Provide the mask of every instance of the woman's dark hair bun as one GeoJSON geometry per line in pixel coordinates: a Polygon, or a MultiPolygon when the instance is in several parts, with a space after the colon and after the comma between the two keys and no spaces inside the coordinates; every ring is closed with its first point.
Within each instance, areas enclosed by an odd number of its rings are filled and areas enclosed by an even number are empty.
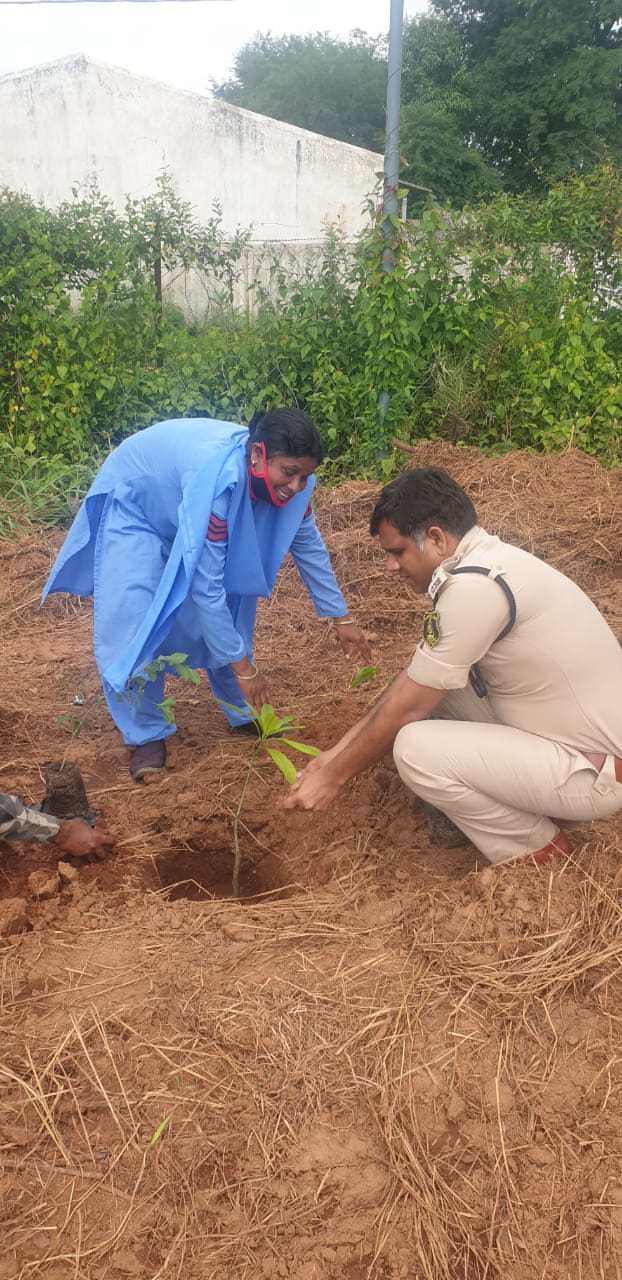
{"type": "Polygon", "coordinates": [[[255,413],[249,422],[249,445],[256,443],[263,443],[268,457],[278,454],[293,457],[313,457],[319,466],[324,456],[323,443],[319,432],[311,417],[299,408],[287,406],[255,413]]]}

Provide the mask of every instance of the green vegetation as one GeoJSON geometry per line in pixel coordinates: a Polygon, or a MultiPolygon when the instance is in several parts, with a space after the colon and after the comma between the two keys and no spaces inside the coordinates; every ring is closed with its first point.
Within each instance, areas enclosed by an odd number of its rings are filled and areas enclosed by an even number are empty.
{"type": "MultiPolygon", "coordinates": [[[[144,697],[148,686],[161,674],[171,674],[182,680],[196,685],[200,684],[200,676],[198,671],[187,664],[186,660],[188,655],[184,653],[176,653],[168,655],[160,655],[144,666],[140,672],[133,676],[125,692],[116,695],[118,701],[126,700],[130,703],[139,704],[144,697]]],[[[176,697],[170,693],[157,706],[167,724],[175,725],[175,715],[176,697]]]]}
{"type": "Polygon", "coordinates": [[[607,162],[591,173],[553,184],[545,196],[496,194],[454,213],[430,202],[415,222],[389,226],[396,269],[381,270],[387,239],[377,222],[352,247],[331,231],[312,274],[293,277],[273,262],[271,290],[256,289],[253,309],[235,310],[230,298],[246,235],[225,239],[217,212],[209,228],[200,228],[163,177],[157,197],[118,216],[98,193],[69,203],[53,213],[11,192],[0,193],[0,532],[26,520],[50,523],[69,516],[102,456],[125,435],[162,418],[203,415],[244,422],[259,407],[297,402],[315,418],[328,445],[327,474],[387,477],[395,466],[394,436],[408,442],[440,436],[495,452],[517,447],[546,452],[576,445],[610,466],[620,461],[622,314],[620,231],[622,224],[622,171],[607,162]],[[218,305],[202,326],[186,324],[178,311],[163,304],[158,282],[162,263],[207,269],[219,288],[218,305]]]}
{"type": "Polygon", "coordinates": [[[0,436],[0,537],[9,536],[18,529],[35,525],[46,528],[67,522],[72,518],[90,481],[95,465],[95,460],[73,463],[61,455],[34,456],[26,452],[20,444],[13,443],[7,434],[0,436]]]}
{"type": "Polygon", "coordinates": [[[162,297],[162,271],[201,268],[220,286],[222,299],[230,299],[240,257],[249,236],[241,231],[229,240],[221,232],[219,207],[206,227],[196,223],[190,206],[177,197],[167,173],[160,177],[155,196],[141,201],[128,200],[122,217],[96,189],[65,204],[53,212],[7,190],[0,192],[0,418],[4,438],[29,454],[56,454],[75,461],[90,457],[97,445],[106,450],[119,437],[162,416],[198,411],[193,401],[194,355],[177,314],[166,310],[162,297]]]}
{"type": "Polygon", "coordinates": [[[379,667],[370,665],[357,668],[350,682],[350,688],[354,689],[358,688],[364,684],[371,682],[375,678],[378,673],[379,667]]]}

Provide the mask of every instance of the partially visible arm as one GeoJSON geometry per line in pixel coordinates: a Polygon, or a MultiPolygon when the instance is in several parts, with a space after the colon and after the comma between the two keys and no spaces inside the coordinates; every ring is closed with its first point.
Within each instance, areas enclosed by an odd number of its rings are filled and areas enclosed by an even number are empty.
{"type": "Polygon", "coordinates": [[[398,731],[406,724],[427,718],[443,698],[446,691],[419,685],[403,670],[388,687],[374,705],[338,742],[335,746],[315,759],[304,771],[283,803],[284,809],[323,809],[336,797],[343,784],[382,758],[391,747],[398,731]]]}
{"type": "Polygon", "coordinates": [[[196,567],[191,586],[190,595],[201,617],[201,627],[205,643],[213,655],[213,667],[225,666],[244,657],[246,651],[244,642],[235,628],[227,602],[224,584],[224,576],[228,544],[228,533],[226,521],[226,506],[221,500],[218,508],[214,508],[210,521],[210,534],[206,529],[206,540],[196,567]]]}
{"type": "Polygon", "coordinates": [[[258,708],[271,700],[266,680],[253,664],[243,639],[236,629],[227,601],[224,580],[228,543],[228,524],[229,494],[224,493],[214,502],[206,535],[206,540],[193,577],[190,594],[201,618],[201,628],[206,645],[210,651],[213,667],[230,666],[234,675],[243,678],[239,686],[242,701],[258,708]]]}
{"type": "Polygon", "coordinates": [[[40,842],[49,842],[58,834],[60,823],[57,818],[24,805],[21,797],[0,793],[0,837],[5,839],[40,842]]]}
{"type": "Polygon", "coordinates": [[[312,510],[303,520],[290,546],[290,550],[303,583],[312,600],[319,617],[340,618],[345,617],[348,613],[347,605],[337,583],[328,552],[317,526],[312,510]]]}
{"type": "Polygon", "coordinates": [[[101,860],[107,851],[114,847],[115,839],[105,831],[92,828],[80,819],[62,820],[25,805],[19,797],[0,793],[0,838],[50,844],[70,856],[85,857],[93,854],[101,860]]]}
{"type": "MultiPolygon", "coordinates": [[[[343,619],[349,616],[345,600],[338,586],[327,549],[317,527],[314,514],[311,510],[303,520],[290,548],[295,563],[301,578],[312,600],[319,617],[343,619]]],[[[349,625],[336,628],[336,637],[348,657],[356,650],[366,661],[371,661],[371,651],[368,641],[354,621],[349,625]]]]}

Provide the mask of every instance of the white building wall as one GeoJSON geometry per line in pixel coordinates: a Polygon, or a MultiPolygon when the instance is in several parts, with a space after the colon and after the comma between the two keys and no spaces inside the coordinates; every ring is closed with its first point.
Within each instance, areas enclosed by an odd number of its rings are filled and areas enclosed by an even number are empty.
{"type": "Polygon", "coordinates": [[[347,235],[355,234],[365,223],[364,202],[377,186],[383,159],[375,154],[241,109],[200,94],[185,91],[77,55],[0,78],[0,185],[25,192],[51,208],[71,196],[72,187],[94,181],[121,211],[127,194],[137,199],[153,192],[157,175],[168,168],[180,196],[192,204],[200,221],[210,218],[214,200],[221,202],[224,232],[251,226],[254,241],[309,241],[321,236],[326,221],[339,225],[347,235]]]}

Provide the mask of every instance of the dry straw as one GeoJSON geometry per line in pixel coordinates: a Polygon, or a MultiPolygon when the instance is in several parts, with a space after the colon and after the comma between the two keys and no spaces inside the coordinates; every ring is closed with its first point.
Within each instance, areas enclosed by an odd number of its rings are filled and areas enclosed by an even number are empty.
{"type": "MultiPolygon", "coordinates": [[[[121,753],[96,702],[87,606],[27,614],[53,550],[37,535],[6,559],[5,599],[0,606],[4,668],[12,673],[0,726],[6,777],[36,789],[43,745],[67,745],[60,716],[79,678],[90,710],[73,756],[83,765],[89,792],[121,835],[118,861],[81,872],[80,887],[57,902],[29,908],[35,929],[0,944],[0,1177],[2,1218],[1,1280],[365,1280],[618,1280],[622,1254],[620,984],[622,957],[619,820],[583,830],[575,859],[562,871],[514,869],[479,875],[469,853],[432,854],[393,776],[379,767],[332,817],[277,819],[269,777],[256,777],[245,837],[258,866],[278,852],[281,898],[262,890],[253,902],[170,900],[162,857],[189,858],[225,842],[246,754],[206,718],[205,704],[180,703],[199,745],[180,748],[167,785],[144,792],[121,783],[121,753]]],[[[485,523],[572,572],[619,627],[620,477],[577,453],[543,460],[516,454],[490,461],[473,451],[429,443],[414,458],[444,464],[470,489],[485,523]]],[[[326,630],[304,614],[300,590],[288,568],[260,619],[261,658],[310,730],[330,737],[376,693],[365,686],[349,700],[347,672],[326,657],[326,630]]],[[[409,653],[419,610],[386,575],[365,528],[377,490],[355,482],[323,496],[318,508],[354,613],[370,633],[385,676],[409,653]]],[[[3,892],[23,886],[15,850],[3,856],[3,892]]]]}

